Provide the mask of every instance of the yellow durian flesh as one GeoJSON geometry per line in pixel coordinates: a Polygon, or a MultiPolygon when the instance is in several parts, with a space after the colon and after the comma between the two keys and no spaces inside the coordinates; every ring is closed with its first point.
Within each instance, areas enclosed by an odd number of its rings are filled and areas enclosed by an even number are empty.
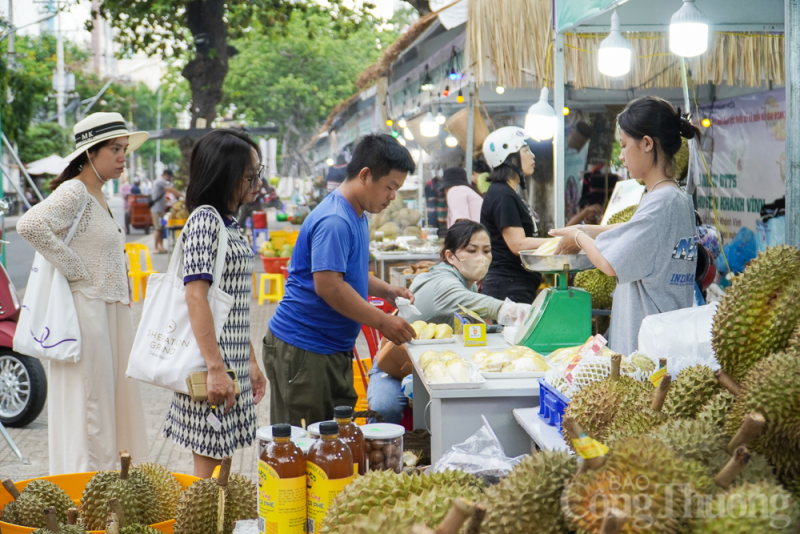
{"type": "Polygon", "coordinates": [[[423,353],[419,358],[419,363],[420,367],[424,369],[429,361],[438,359],[438,355],[436,351],[429,350],[423,353]]]}
{"type": "Polygon", "coordinates": [[[558,237],[556,238],[552,238],[547,240],[544,244],[540,246],[535,250],[534,255],[540,256],[543,255],[553,255],[562,237],[558,237]]]}
{"type": "Polygon", "coordinates": [[[422,340],[426,340],[433,339],[435,332],[436,324],[427,324],[425,328],[422,330],[418,336],[418,338],[422,340]]]}
{"type": "Polygon", "coordinates": [[[480,366],[484,362],[486,358],[492,354],[492,351],[489,349],[479,349],[472,355],[471,360],[475,363],[480,366]]]}
{"type": "Polygon", "coordinates": [[[434,339],[447,339],[452,337],[453,331],[452,327],[447,324],[440,324],[435,327],[434,339]]]}
{"type": "Polygon", "coordinates": [[[428,325],[425,321],[416,321],[411,324],[411,325],[415,332],[418,337],[419,337],[424,328],[428,325]]]}

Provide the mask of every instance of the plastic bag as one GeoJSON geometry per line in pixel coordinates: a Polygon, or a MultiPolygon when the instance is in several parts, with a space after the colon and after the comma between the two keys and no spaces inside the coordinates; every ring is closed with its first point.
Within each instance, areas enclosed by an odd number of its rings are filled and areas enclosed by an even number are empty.
{"type": "Polygon", "coordinates": [[[450,448],[428,471],[433,473],[445,471],[449,469],[460,470],[483,479],[486,484],[495,484],[504,477],[523,459],[524,455],[514,458],[510,458],[506,456],[502,445],[485,417],[481,416],[484,424],[479,430],[465,441],[450,448]]]}
{"type": "Polygon", "coordinates": [[[716,370],[720,367],[715,357],[711,343],[713,319],[717,309],[717,302],[708,305],[682,309],[670,312],[648,316],[643,320],[638,337],[638,349],[655,361],[666,357],[668,371],[673,377],[684,368],[701,364],[716,370]]]}

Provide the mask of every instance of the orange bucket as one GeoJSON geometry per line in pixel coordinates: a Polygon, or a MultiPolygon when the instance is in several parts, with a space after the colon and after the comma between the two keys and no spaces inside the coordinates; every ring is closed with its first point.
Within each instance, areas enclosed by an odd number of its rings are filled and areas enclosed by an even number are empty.
{"type": "MultiPolygon", "coordinates": [[[[61,487],[78,506],[86,485],[96,472],[79,473],[42,477],[41,479],[48,480],[61,487]]],[[[36,529],[17,525],[0,521],[0,531],[4,534],[28,534],[36,529]]],[[[175,519],[162,522],[150,526],[165,534],[173,534],[175,519]]],[[[197,477],[177,473],[173,473],[184,490],[199,478],[197,477]]],[[[1,491],[0,496],[0,509],[13,500],[8,491],[1,491]]],[[[30,479],[14,483],[20,492],[34,479],[30,479]]],[[[106,531],[88,531],[99,533],[106,531]]]]}

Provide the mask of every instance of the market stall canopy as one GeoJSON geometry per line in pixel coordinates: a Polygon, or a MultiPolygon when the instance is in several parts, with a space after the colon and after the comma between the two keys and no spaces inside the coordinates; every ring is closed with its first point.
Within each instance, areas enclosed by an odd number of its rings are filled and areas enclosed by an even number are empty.
{"type": "Polygon", "coordinates": [[[69,162],[55,154],[33,162],[25,166],[30,175],[40,175],[47,174],[56,176],[61,174],[68,165],[69,162]]]}

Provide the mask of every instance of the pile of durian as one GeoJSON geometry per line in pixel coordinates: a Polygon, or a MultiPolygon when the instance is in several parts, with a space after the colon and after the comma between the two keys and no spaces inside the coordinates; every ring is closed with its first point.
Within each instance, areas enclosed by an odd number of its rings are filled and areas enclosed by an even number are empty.
{"type": "Polygon", "coordinates": [[[130,454],[121,451],[121,471],[101,471],[94,475],[86,485],[78,508],[67,493],[53,482],[43,479],[32,480],[20,493],[10,479],[3,480],[3,486],[14,499],[3,508],[0,518],[3,522],[37,529],[34,534],[84,534],[88,531],[107,530],[111,534],[141,534],[156,534],[160,532],[149,525],[175,519],[174,534],[217,534],[220,489],[224,489],[225,501],[222,534],[232,534],[235,521],[257,518],[257,489],[254,483],[242,475],[230,473],[231,457],[224,458],[218,478],[198,480],[184,491],[174,475],[158,464],[147,463],[132,467],[130,454]]]}
{"type": "Polygon", "coordinates": [[[431,351],[427,351],[420,355],[419,363],[428,384],[464,383],[472,381],[472,368],[471,364],[462,358],[456,352],[446,350],[441,352],[431,351]]]}
{"type": "Polygon", "coordinates": [[[383,231],[385,240],[393,240],[400,236],[414,236],[418,237],[422,234],[420,224],[422,216],[420,210],[406,208],[404,204],[403,199],[398,196],[386,209],[379,213],[372,215],[369,225],[371,240],[374,236],[374,231],[383,231]]]}
{"type": "Polygon", "coordinates": [[[445,339],[451,338],[453,334],[453,329],[450,325],[446,324],[427,323],[421,320],[410,323],[415,332],[418,340],[445,339]]]}
{"type": "Polygon", "coordinates": [[[503,373],[523,372],[543,373],[551,368],[542,356],[530,348],[522,346],[514,346],[501,351],[493,351],[490,349],[480,349],[473,353],[471,359],[473,363],[477,364],[482,372],[493,373],[505,372],[503,373]]]}

